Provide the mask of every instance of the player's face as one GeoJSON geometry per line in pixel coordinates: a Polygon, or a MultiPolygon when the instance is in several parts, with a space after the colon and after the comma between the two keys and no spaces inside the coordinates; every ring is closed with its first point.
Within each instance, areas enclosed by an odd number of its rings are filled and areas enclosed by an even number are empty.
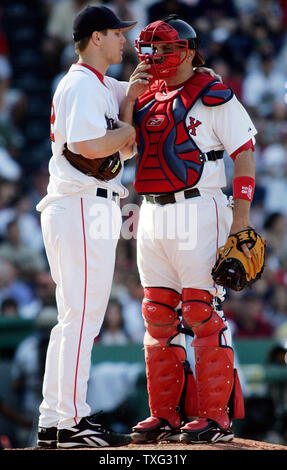
{"type": "Polygon", "coordinates": [[[187,56],[186,49],[177,44],[165,43],[152,43],[151,46],[152,52],[150,52],[153,56],[153,60],[155,64],[162,64],[162,69],[167,64],[167,70],[170,69],[170,73],[166,76],[165,80],[169,81],[171,77],[173,78],[181,75],[183,67],[186,67],[185,60],[187,56]],[[174,71],[172,74],[172,69],[174,71]]]}
{"type": "Polygon", "coordinates": [[[124,44],[126,40],[123,34],[122,30],[117,30],[109,29],[106,36],[103,35],[102,40],[103,38],[103,47],[102,51],[107,61],[110,65],[119,63],[122,61],[123,49],[124,44]]]}

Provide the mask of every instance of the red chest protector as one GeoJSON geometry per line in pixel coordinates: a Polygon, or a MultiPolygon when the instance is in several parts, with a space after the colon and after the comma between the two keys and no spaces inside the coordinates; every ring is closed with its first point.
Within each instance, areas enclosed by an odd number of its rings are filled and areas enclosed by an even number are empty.
{"type": "Polygon", "coordinates": [[[185,122],[187,114],[196,101],[200,97],[206,106],[215,106],[221,104],[232,98],[233,94],[232,90],[209,75],[200,73],[196,73],[188,80],[182,88],[166,95],[158,91],[157,87],[146,92],[136,102],[134,113],[134,120],[136,127],[138,151],[136,174],[134,185],[136,192],[140,194],[157,194],[175,192],[194,186],[199,180],[203,170],[204,158],[200,149],[194,142],[185,122]]]}

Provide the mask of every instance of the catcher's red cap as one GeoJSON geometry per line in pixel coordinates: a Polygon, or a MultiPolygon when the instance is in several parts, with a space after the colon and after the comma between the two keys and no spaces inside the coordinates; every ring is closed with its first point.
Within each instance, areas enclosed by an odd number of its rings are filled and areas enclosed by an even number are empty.
{"type": "Polygon", "coordinates": [[[134,27],[137,22],[123,21],[117,17],[115,13],[110,9],[106,7],[102,6],[87,6],[77,14],[74,21],[73,28],[73,37],[74,41],[78,41],[83,38],[91,35],[95,31],[102,31],[106,29],[121,29],[127,31],[133,27],[134,27]]]}

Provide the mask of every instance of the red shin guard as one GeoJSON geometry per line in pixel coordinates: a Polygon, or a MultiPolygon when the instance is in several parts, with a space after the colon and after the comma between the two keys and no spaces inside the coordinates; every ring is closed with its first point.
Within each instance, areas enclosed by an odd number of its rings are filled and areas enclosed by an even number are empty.
{"type": "Polygon", "coordinates": [[[226,328],[226,324],[214,309],[212,303],[213,297],[207,291],[194,289],[184,289],[182,293],[183,306],[182,304],[183,320],[186,325],[191,328],[196,335],[196,339],[191,343],[194,347],[196,365],[195,366],[197,390],[198,412],[198,416],[216,420],[223,416],[229,408],[229,402],[233,399],[232,407],[234,411],[233,417],[242,417],[243,409],[243,401],[241,389],[237,375],[234,371],[234,356],[232,347],[222,345],[221,340],[221,334],[226,328]]]}
{"type": "MultiPolygon", "coordinates": [[[[151,416],[163,418],[167,420],[173,428],[179,428],[181,420],[178,407],[183,390],[185,379],[185,375],[183,365],[185,361],[185,350],[179,346],[163,346],[158,343],[151,345],[145,344],[145,352],[147,384],[151,416]]],[[[148,338],[146,335],[145,343],[147,342],[148,338]]]]}
{"type": "Polygon", "coordinates": [[[185,348],[178,344],[172,344],[171,341],[178,333],[178,328],[179,320],[175,309],[179,303],[180,299],[180,295],[171,289],[155,288],[146,288],[144,292],[145,296],[142,306],[142,311],[147,331],[144,340],[147,383],[151,416],[166,419],[173,428],[178,428],[181,423],[181,415],[180,410],[183,394],[187,388],[191,387],[193,375],[189,374],[189,379],[186,385],[186,355],[185,348]]]}
{"type": "Polygon", "coordinates": [[[233,350],[228,347],[220,347],[218,340],[218,334],[204,338],[196,338],[192,344],[195,350],[196,370],[196,379],[198,391],[198,417],[207,417],[215,420],[226,413],[229,400],[233,387],[234,380],[233,361],[233,350]]]}

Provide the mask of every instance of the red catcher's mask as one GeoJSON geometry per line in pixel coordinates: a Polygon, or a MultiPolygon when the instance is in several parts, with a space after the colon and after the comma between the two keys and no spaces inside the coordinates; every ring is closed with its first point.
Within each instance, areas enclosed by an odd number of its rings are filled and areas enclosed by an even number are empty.
{"type": "Polygon", "coordinates": [[[140,61],[144,61],[152,66],[148,71],[153,76],[155,80],[170,77],[175,75],[180,64],[186,59],[188,51],[188,39],[180,39],[177,31],[170,25],[159,20],[150,24],[145,28],[141,32],[138,39],[135,42],[135,46],[137,51],[137,55],[140,61]],[[173,48],[172,52],[163,54],[153,54],[152,46],[163,44],[171,44],[173,48]],[[183,50],[185,53],[182,59],[181,56],[183,50]]]}

